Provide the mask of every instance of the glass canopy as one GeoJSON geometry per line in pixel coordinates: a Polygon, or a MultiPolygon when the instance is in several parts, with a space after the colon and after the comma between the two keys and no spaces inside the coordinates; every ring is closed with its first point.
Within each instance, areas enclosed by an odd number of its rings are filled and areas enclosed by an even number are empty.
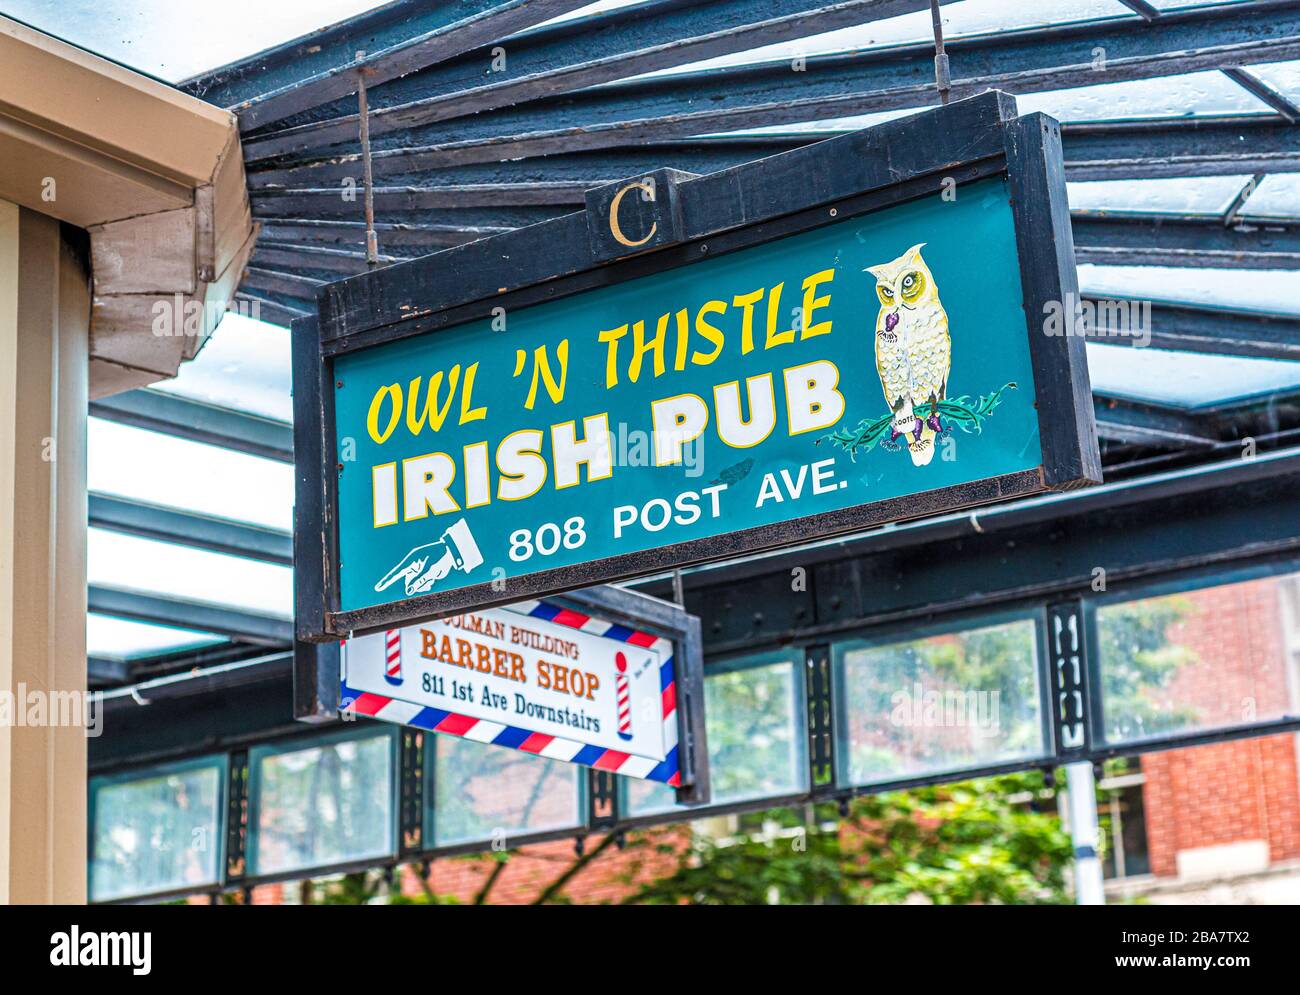
{"type": "Polygon", "coordinates": [[[92,417],[89,421],[88,487],[93,492],[276,528],[290,529],[294,475],[290,465],[218,447],[92,417]]]}
{"type": "Polygon", "coordinates": [[[87,652],[89,656],[113,660],[128,660],[141,657],[200,648],[224,642],[222,637],[186,629],[140,622],[92,613],[87,616],[87,652]]]}
{"type": "Polygon", "coordinates": [[[220,322],[220,336],[214,336],[207,342],[196,360],[182,365],[177,378],[154,385],[155,389],[225,408],[232,408],[265,418],[287,422],[293,417],[290,390],[290,341],[287,330],[231,311],[220,322]]]}
{"type": "Polygon", "coordinates": [[[1248,400],[1264,395],[1293,392],[1300,388],[1300,363],[1253,359],[1089,343],[1088,364],[1094,392],[1111,396],[1183,408],[1207,407],[1248,400]]]}
{"type": "MultiPolygon", "coordinates": [[[[285,552],[266,553],[266,537],[286,543],[292,521],[293,471],[285,456],[291,415],[288,332],[283,328],[232,313],[176,379],[151,387],[146,396],[257,419],[258,430],[282,439],[281,460],[247,445],[215,444],[184,421],[146,425],[99,409],[89,428],[89,483],[92,495],[174,511],[200,527],[223,524],[257,531],[249,553],[238,556],[180,538],[173,541],[96,519],[93,502],[89,552],[91,583],[286,619],[292,612],[292,575],[285,552]]],[[[6,0],[3,13],[160,78],[176,82],[381,5],[377,0],[315,0],[270,4],[239,0],[218,4],[164,0],[6,0]]],[[[1089,344],[1088,361],[1095,393],[1191,411],[1300,391],[1300,362],[1089,344]]],[[[1091,214],[1179,216],[1246,224],[1300,219],[1300,172],[1214,174],[1196,177],[1070,181],[1070,208],[1091,214]]],[[[1045,111],[1069,123],[1223,117],[1254,123],[1281,119],[1275,106],[1218,69],[1021,94],[1020,112],[1045,111]]],[[[1270,269],[1082,264],[1078,269],[1082,293],[1300,317],[1300,272],[1270,269]]],[[[931,42],[930,14],[918,12],[632,76],[681,77],[720,68],[931,42]]],[[[962,0],[942,7],[945,37],[954,40],[1034,27],[1113,19],[1139,26],[1140,15],[1119,0],[962,0]]],[[[88,629],[93,656],[122,659],[226,641],[172,619],[153,624],[92,615],[88,629]]],[[[743,129],[742,135],[824,135],[916,113],[920,108],[902,107],[870,114],[743,129]]],[[[1300,60],[1249,65],[1249,74],[1284,100],[1300,103],[1300,60]]],[[[631,0],[604,0],[565,13],[548,25],[631,7],[631,0]]],[[[546,157],[521,160],[520,178],[533,177],[546,157]]],[[[1208,4],[1149,0],[1161,12],[1208,4]]],[[[431,173],[417,178],[429,186],[465,182],[431,173]]],[[[715,128],[684,141],[708,144],[715,128]]],[[[305,285],[343,274],[317,271],[305,285]]],[[[293,250],[311,247],[309,229],[293,250]]]]}
{"type": "Polygon", "coordinates": [[[254,53],[382,5],[385,0],[289,0],[267,4],[264,0],[224,0],[220,4],[195,0],[4,0],[1,13],[141,72],[174,83],[246,57],[254,53]]]}
{"type": "Polygon", "coordinates": [[[88,535],[88,578],[90,585],[190,600],[197,603],[223,605],[247,611],[287,618],[292,615],[292,572],[289,567],[259,562],[182,545],[141,538],[92,527],[88,535]]]}

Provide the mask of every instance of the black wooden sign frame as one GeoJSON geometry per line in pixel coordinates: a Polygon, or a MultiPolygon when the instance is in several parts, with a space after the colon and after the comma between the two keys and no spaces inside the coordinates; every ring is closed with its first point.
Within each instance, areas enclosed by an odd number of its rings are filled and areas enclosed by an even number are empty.
{"type": "Polygon", "coordinates": [[[1013,96],[994,90],[953,104],[715,173],[695,177],[667,169],[588,192],[585,210],[323,286],[318,295],[318,315],[293,322],[296,492],[295,539],[296,619],[298,638],[320,642],[580,588],[855,531],[901,519],[1101,481],[1101,471],[1083,338],[1073,333],[1051,336],[1032,326],[1049,308],[1079,299],[1058,122],[1039,113],[1018,117],[1013,96]],[[494,308],[520,308],[696,262],[994,176],[1004,176],[1009,184],[1035,385],[1043,463],[1030,470],[774,524],[349,611],[339,609],[336,439],[332,388],[335,357],[489,316],[494,308]],[[605,216],[618,192],[632,183],[652,186],[654,198],[626,197],[626,229],[654,232],[653,238],[612,237],[605,216]]]}

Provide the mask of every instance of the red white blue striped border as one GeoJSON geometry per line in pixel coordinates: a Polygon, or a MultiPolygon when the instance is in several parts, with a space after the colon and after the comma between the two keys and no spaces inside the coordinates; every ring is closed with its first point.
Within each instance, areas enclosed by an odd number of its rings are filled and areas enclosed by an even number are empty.
{"type": "Polygon", "coordinates": [[[544,757],[574,763],[627,776],[680,786],[680,774],[673,646],[671,640],[611,623],[538,600],[514,604],[507,609],[605,638],[657,651],[661,657],[660,679],[666,759],[660,761],[456,713],[350,688],[344,679],[341,684],[341,710],[438,733],[509,747],[544,757]]]}

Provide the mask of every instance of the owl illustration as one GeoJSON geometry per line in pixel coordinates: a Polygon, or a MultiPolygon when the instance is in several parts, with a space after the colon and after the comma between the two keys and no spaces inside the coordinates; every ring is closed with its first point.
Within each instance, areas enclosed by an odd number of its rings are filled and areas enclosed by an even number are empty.
{"type": "Polygon", "coordinates": [[[933,459],[935,434],[942,428],[937,412],[932,406],[926,419],[914,413],[918,405],[933,404],[945,398],[950,366],[951,345],[947,315],[940,300],[934,279],[920,252],[926,243],[916,244],[891,262],[866,268],[876,279],[880,308],[876,323],[875,344],[876,363],[885,398],[892,412],[890,442],[905,435],[914,466],[925,466],[933,459]]]}

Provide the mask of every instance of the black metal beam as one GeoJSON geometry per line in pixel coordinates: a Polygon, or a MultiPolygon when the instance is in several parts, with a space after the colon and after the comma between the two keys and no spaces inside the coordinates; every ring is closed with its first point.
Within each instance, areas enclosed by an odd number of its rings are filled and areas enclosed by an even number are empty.
{"type": "Polygon", "coordinates": [[[1170,449],[1209,448],[1214,446],[1217,440],[1206,436],[1203,428],[1194,416],[1182,411],[1115,397],[1096,394],[1094,400],[1098,434],[1103,438],[1128,444],[1170,449]]]}
{"type": "MultiPolygon", "coordinates": [[[[1139,119],[1128,121],[1066,123],[1062,128],[1067,177],[1071,180],[1103,180],[1293,172],[1300,171],[1300,131],[1278,115],[1139,119]]],[[[770,136],[740,137],[731,136],[643,143],[632,147],[554,154],[520,161],[496,160],[453,166],[424,165],[420,148],[386,150],[372,156],[373,175],[424,187],[434,181],[453,186],[577,182],[593,187],[665,166],[702,174],[783,153],[841,133],[829,131],[770,136]]],[[[350,178],[359,182],[361,163],[359,154],[305,161],[287,167],[255,169],[248,174],[250,190],[318,188],[350,178]]],[[[364,233],[353,240],[364,245],[364,233]]]]}
{"type": "MultiPolygon", "coordinates": [[[[262,269],[271,269],[351,275],[367,271],[368,261],[364,252],[326,247],[273,242],[261,240],[256,245],[252,263],[262,269]]],[[[418,253],[394,255],[384,253],[377,256],[378,263],[384,265],[401,261],[418,253]]]]}
{"type": "MultiPolygon", "coordinates": [[[[1247,435],[1217,443],[1210,449],[1150,451],[1141,449],[1135,454],[1116,462],[1106,464],[1106,479],[1112,483],[1213,462],[1243,458],[1247,435]]],[[[1300,445],[1300,429],[1287,429],[1282,431],[1247,434],[1253,443],[1256,456],[1273,453],[1300,445]]]]}
{"type": "Polygon", "coordinates": [[[291,425],[145,388],[92,401],[89,406],[90,415],[124,424],[288,463],[293,461],[292,430],[291,425]]]}
{"type": "MultiPolygon", "coordinates": [[[[419,255],[508,231],[506,227],[469,228],[444,224],[380,223],[375,225],[381,246],[388,252],[399,247],[411,249],[410,255],[419,255]]],[[[326,246],[365,245],[365,222],[295,218],[272,218],[263,220],[261,237],[271,242],[326,246]]]]}
{"type": "Polygon", "coordinates": [[[292,565],[291,535],[287,532],[93,492],[89,497],[89,525],[150,539],[159,540],[270,563],[292,565]]]}
{"type": "Polygon", "coordinates": [[[1161,13],[1159,9],[1154,7],[1145,0],[1117,0],[1122,4],[1141,16],[1144,20],[1152,21],[1159,17],[1161,13]]]}
{"type": "MultiPolygon", "coordinates": [[[[413,211],[459,208],[550,206],[577,208],[585,203],[584,194],[593,184],[580,180],[543,183],[520,183],[374,187],[373,196],[376,211],[401,216],[413,211]]],[[[339,189],[331,187],[287,188],[263,188],[254,190],[251,197],[253,212],[257,218],[310,216],[325,219],[335,217],[347,219],[357,216],[357,204],[342,199],[339,189]]]]}
{"type": "Polygon", "coordinates": [[[105,693],[101,702],[106,711],[112,712],[148,704],[167,702],[213,694],[225,694],[237,689],[281,680],[287,676],[290,653],[282,651],[269,653],[242,647],[244,658],[213,664],[196,664],[176,673],[143,678],[133,675],[134,687],[109,689],[105,693]]]}
{"type": "MultiPolygon", "coordinates": [[[[793,94],[789,61],[706,71],[598,87],[509,110],[482,113],[450,123],[424,123],[416,111],[380,118],[371,129],[377,149],[422,146],[422,167],[618,146],[699,134],[787,124],[936,103],[932,46],[927,43],[808,58],[793,94]]],[[[1245,3],[1171,12],[1148,24],[1128,16],[953,40],[947,47],[952,67],[954,99],[995,88],[1025,93],[1176,74],[1300,57],[1300,4],[1292,0],[1255,0],[1245,3]]],[[[317,133],[287,131],[250,139],[244,146],[249,162],[353,142],[341,129],[324,143],[317,133]]]]}
{"type": "Polygon", "coordinates": [[[418,2],[392,3],[188,81],[183,88],[210,102],[239,111],[243,131],[355,92],[358,72],[364,70],[369,80],[382,82],[466,52],[517,31],[584,6],[589,0],[461,0],[454,5],[441,0],[422,0],[418,2]]]}
{"type": "Polygon", "coordinates": [[[1300,222],[1240,220],[1227,227],[1219,217],[1095,212],[1073,212],[1072,217],[1077,262],[1117,265],[1202,267],[1300,270],[1300,222]]]}
{"type": "Polygon", "coordinates": [[[293,620],[277,616],[167,596],[92,584],[88,588],[88,612],[219,635],[259,645],[285,647],[291,644],[293,636],[293,620]]]}
{"type": "MultiPolygon", "coordinates": [[[[622,178],[643,174],[665,166],[702,175],[800,148],[843,132],[830,131],[801,134],[744,137],[722,136],[701,139],[645,143],[634,147],[558,154],[529,160],[480,163],[428,173],[408,170],[407,149],[395,149],[372,156],[373,173],[399,183],[426,185],[432,180],[451,185],[576,181],[592,188],[622,178]]],[[[361,167],[360,156],[339,156],[299,163],[282,169],[265,167],[247,173],[250,190],[258,191],[267,188],[319,187],[349,179],[359,182],[361,167]]]]}
{"type": "Polygon", "coordinates": [[[1300,120],[1300,108],[1281,93],[1247,70],[1239,67],[1230,67],[1222,70],[1223,74],[1275,110],[1290,123],[1294,124],[1300,120]]]}
{"type": "Polygon", "coordinates": [[[1268,359],[1300,360],[1300,315],[1251,311],[1220,307],[1145,301],[1127,297],[1085,298],[1094,316],[1084,328],[1088,339],[1102,344],[1135,346],[1189,352],[1268,359]]]}
{"type": "MultiPolygon", "coordinates": [[[[653,0],[503,40],[498,53],[483,51],[450,63],[440,60],[433,66],[367,89],[372,135],[498,109],[633,77],[926,9],[930,0],[730,0],[725,4],[690,0],[653,0]]],[[[279,154],[351,141],[358,134],[359,120],[355,107],[333,104],[314,120],[265,136],[250,138],[250,143],[279,154]]]]}
{"type": "Polygon", "coordinates": [[[130,665],[127,660],[89,655],[87,659],[87,675],[90,682],[97,684],[116,684],[126,682],[130,677],[130,665]]]}
{"type": "Polygon", "coordinates": [[[228,748],[229,743],[270,734],[290,735],[307,731],[305,726],[294,722],[291,693],[292,654],[283,651],[272,658],[253,661],[242,667],[206,667],[188,680],[148,684],[139,693],[149,704],[142,706],[129,694],[109,693],[103,699],[106,734],[88,741],[91,772],[182,757],[228,748]]]}
{"type": "Polygon", "coordinates": [[[303,310],[308,311],[314,310],[314,303],[317,290],[327,281],[248,266],[241,285],[256,291],[271,292],[292,300],[302,301],[304,305],[303,310]]]}
{"type": "Polygon", "coordinates": [[[241,288],[236,294],[236,301],[246,305],[249,316],[256,319],[288,328],[294,319],[303,316],[308,312],[300,310],[286,299],[279,299],[267,294],[241,288]]]}
{"type": "Polygon", "coordinates": [[[1156,178],[1294,172],[1300,171],[1300,130],[1279,115],[1256,115],[1248,116],[1136,119],[1128,121],[1067,123],[1061,127],[1068,179],[1076,181],[1156,178]]]}
{"type": "Polygon", "coordinates": [[[1251,196],[1252,196],[1264,178],[1264,174],[1254,174],[1238,189],[1220,216],[1220,221],[1225,227],[1236,228],[1251,196]]]}

